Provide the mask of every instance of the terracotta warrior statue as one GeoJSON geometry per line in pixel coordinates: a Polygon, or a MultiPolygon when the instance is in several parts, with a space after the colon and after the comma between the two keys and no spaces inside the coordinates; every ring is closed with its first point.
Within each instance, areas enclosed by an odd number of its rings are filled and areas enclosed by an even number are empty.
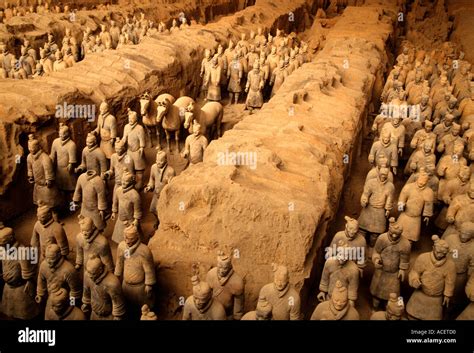
{"type": "Polygon", "coordinates": [[[253,64],[253,69],[248,73],[246,86],[244,91],[248,93],[245,105],[246,105],[246,109],[250,109],[251,111],[255,108],[261,108],[263,104],[263,98],[262,91],[264,87],[264,79],[263,74],[260,69],[260,65],[257,59],[253,64]]]}
{"type": "MultiPolygon", "coordinates": [[[[40,308],[35,301],[35,294],[36,280],[38,253],[36,253],[36,262],[33,257],[30,260],[17,258],[17,259],[5,257],[1,259],[2,279],[4,283],[1,301],[0,310],[3,314],[15,319],[26,320],[31,320],[38,316],[40,312],[40,308]]],[[[12,228],[6,227],[0,222],[0,246],[5,253],[9,253],[9,249],[16,249],[19,254],[23,248],[19,243],[16,238],[12,228]]]]}
{"type": "Polygon", "coordinates": [[[206,76],[204,78],[204,84],[207,88],[207,97],[206,95],[208,101],[221,101],[221,90],[220,86],[221,78],[221,73],[222,69],[219,65],[217,54],[211,59],[211,63],[206,72],[206,76]]]}
{"type": "Polygon", "coordinates": [[[465,291],[466,295],[470,301],[469,305],[465,308],[463,312],[458,316],[456,320],[474,320],[474,274],[471,274],[470,278],[469,279],[465,288],[465,291]]]}
{"type": "Polygon", "coordinates": [[[74,171],[74,166],[77,162],[77,148],[75,142],[71,139],[69,127],[64,124],[60,124],[59,131],[59,137],[54,140],[51,147],[50,157],[55,168],[56,182],[58,188],[64,192],[69,193],[74,192],[77,180],[74,171]]]}
{"type": "Polygon", "coordinates": [[[397,148],[396,144],[392,143],[391,136],[390,132],[386,130],[382,129],[380,139],[374,142],[371,148],[368,159],[370,164],[376,164],[376,160],[378,160],[382,154],[387,158],[388,164],[392,169],[393,174],[396,175],[397,173],[398,161],[398,157],[397,148]]]}
{"type": "Polygon", "coordinates": [[[301,320],[300,305],[300,297],[298,293],[290,283],[289,280],[289,273],[286,266],[281,266],[273,265],[274,279],[273,283],[270,283],[262,287],[259,294],[259,297],[265,297],[272,306],[272,316],[274,320],[301,320]]]}
{"type": "Polygon", "coordinates": [[[320,291],[316,298],[321,302],[328,300],[335,286],[336,282],[340,281],[348,290],[348,296],[350,303],[354,306],[358,296],[359,278],[359,269],[355,263],[355,259],[351,258],[352,254],[350,249],[344,240],[340,240],[337,246],[337,254],[332,254],[332,256],[327,258],[323,270],[319,286],[320,291]]]}
{"type": "Polygon", "coordinates": [[[109,106],[107,102],[103,101],[100,105],[99,110],[99,115],[96,128],[93,132],[100,137],[100,148],[104,153],[107,159],[110,159],[114,151],[114,142],[117,135],[117,122],[115,117],[110,113],[109,106]]]}
{"type": "Polygon", "coordinates": [[[126,313],[126,309],[125,302],[120,281],[112,272],[107,271],[106,267],[98,257],[91,256],[88,261],[85,268],[84,287],[81,310],[87,315],[92,310],[90,320],[119,320],[123,319],[126,313]]]}
{"type": "Polygon", "coordinates": [[[227,316],[223,305],[220,301],[213,299],[213,292],[210,286],[206,282],[200,281],[198,275],[194,275],[191,279],[193,286],[193,294],[186,299],[183,309],[183,320],[226,320],[227,316]]]}
{"type": "Polygon", "coordinates": [[[437,236],[433,234],[432,239],[434,243],[432,251],[420,254],[415,261],[408,278],[410,286],[415,289],[407,304],[406,310],[410,319],[427,320],[441,320],[443,315],[443,306],[448,306],[453,295],[456,277],[456,268],[454,263],[447,256],[450,250],[448,243],[437,236]]]}
{"type": "Polygon", "coordinates": [[[348,292],[347,288],[343,285],[341,281],[337,281],[335,284],[334,289],[329,300],[320,303],[315,309],[311,317],[311,320],[359,320],[359,314],[355,308],[349,302],[348,296],[348,292]]]}
{"type": "Polygon", "coordinates": [[[358,220],[360,229],[370,234],[370,245],[373,246],[378,235],[386,231],[387,218],[392,210],[395,190],[394,185],[388,180],[389,168],[380,168],[378,174],[378,178],[375,178],[367,180],[364,186],[364,190],[361,197],[361,203],[362,209],[358,220]]]}
{"type": "Polygon", "coordinates": [[[69,243],[64,228],[61,224],[54,220],[52,210],[43,204],[37,208],[37,221],[34,226],[30,243],[32,247],[37,248],[39,253],[39,263],[41,263],[45,255],[46,247],[51,244],[58,244],[61,252],[62,256],[66,257],[69,253],[69,243]]]}
{"type": "Polygon", "coordinates": [[[122,284],[123,293],[129,308],[133,310],[130,315],[134,317],[134,313],[139,314],[142,306],[146,304],[152,309],[154,305],[154,294],[153,287],[156,283],[156,279],[154,263],[152,254],[148,246],[141,242],[138,229],[133,225],[129,225],[123,232],[124,240],[118,245],[117,252],[117,259],[114,273],[118,277],[122,284]]]}
{"type": "Polygon", "coordinates": [[[353,249],[350,251],[357,251],[357,249],[361,249],[362,258],[359,259],[355,262],[361,271],[366,266],[366,257],[367,245],[366,240],[363,235],[359,231],[359,224],[357,220],[347,216],[345,216],[346,223],[344,231],[340,231],[335,234],[333,239],[330,244],[330,249],[337,245],[341,241],[345,242],[348,248],[353,249]]]}
{"type": "Polygon", "coordinates": [[[112,240],[118,244],[123,240],[123,232],[127,224],[133,224],[138,227],[139,223],[142,218],[141,198],[138,192],[134,187],[135,183],[134,175],[125,170],[122,174],[121,184],[114,190],[113,199],[112,212],[111,219],[116,221],[112,237],[112,240]]]}
{"type": "Polygon", "coordinates": [[[427,185],[429,178],[428,174],[425,172],[421,172],[416,181],[417,182],[405,184],[400,193],[398,203],[398,208],[401,212],[398,218],[397,223],[403,228],[403,236],[411,242],[416,242],[419,240],[421,227],[421,216],[428,226],[429,219],[433,214],[434,192],[427,185]]]}
{"type": "Polygon", "coordinates": [[[80,175],[77,182],[73,198],[74,205],[81,202],[81,216],[86,217],[90,217],[93,221],[96,228],[100,230],[105,229],[105,212],[107,208],[106,191],[104,182],[101,177],[97,174],[96,170],[92,169],[80,175]]]}
{"type": "Polygon", "coordinates": [[[229,63],[228,72],[227,70],[228,85],[227,89],[229,93],[230,99],[229,103],[230,105],[234,100],[234,104],[237,104],[239,97],[239,95],[242,90],[241,84],[241,80],[243,75],[243,67],[239,59],[240,53],[234,50],[233,55],[233,60],[229,63]]]}
{"type": "Polygon", "coordinates": [[[136,189],[141,190],[142,186],[143,174],[146,167],[146,163],[144,150],[145,146],[145,131],[142,125],[138,124],[137,113],[129,109],[128,112],[128,124],[124,128],[123,136],[122,141],[127,143],[128,153],[133,160],[134,166],[136,173],[136,189]]]}
{"type": "Polygon", "coordinates": [[[404,281],[409,265],[411,246],[410,242],[402,236],[402,228],[395,222],[395,218],[391,217],[389,221],[389,228],[387,232],[380,235],[376,241],[372,255],[372,261],[375,268],[370,287],[370,291],[373,297],[373,308],[378,309],[381,300],[389,300],[393,292],[397,298],[400,294],[400,283],[404,281]]]}
{"type": "Polygon", "coordinates": [[[278,67],[275,67],[272,72],[270,80],[270,86],[272,86],[271,97],[273,97],[276,93],[287,77],[288,76],[288,72],[285,67],[284,64],[284,60],[279,60],[278,65],[278,67]]]}
{"type": "Polygon", "coordinates": [[[203,82],[201,87],[201,91],[203,95],[203,97],[207,97],[207,92],[208,88],[207,83],[205,79],[211,66],[211,53],[209,49],[206,49],[204,53],[204,57],[201,62],[200,77],[204,78],[203,79],[203,82]]]}
{"type": "Polygon", "coordinates": [[[41,148],[39,142],[33,135],[29,135],[28,147],[29,151],[27,158],[27,169],[28,181],[34,185],[33,194],[33,201],[35,205],[44,205],[50,208],[56,208],[60,203],[59,192],[55,184],[55,177],[53,164],[49,156],[41,148]]]}
{"type": "Polygon", "coordinates": [[[122,176],[125,170],[126,171],[135,176],[135,169],[133,160],[127,152],[126,144],[119,138],[116,138],[115,143],[115,153],[111,155],[110,162],[110,167],[108,171],[104,175],[105,179],[109,179],[114,178],[114,192],[117,187],[121,185],[122,176]]]}
{"type": "Polygon", "coordinates": [[[240,320],[243,314],[244,294],[244,283],[242,278],[234,270],[232,264],[232,256],[221,251],[218,256],[217,261],[217,267],[212,268],[207,274],[206,281],[213,291],[213,297],[218,301],[222,303],[226,311],[228,321],[229,320],[240,320]]]}
{"type": "Polygon", "coordinates": [[[68,291],[64,288],[57,288],[56,290],[50,293],[51,309],[48,315],[48,320],[71,321],[82,320],[86,320],[86,316],[84,314],[81,309],[71,304],[71,302],[68,291]]]}
{"type": "Polygon", "coordinates": [[[85,268],[87,264],[87,260],[92,256],[99,257],[106,268],[108,272],[114,272],[114,264],[110,247],[107,239],[95,226],[92,219],[88,217],[80,217],[79,221],[80,231],[76,237],[76,259],[75,266],[76,270],[80,270],[83,266],[85,268]]]}
{"type": "Polygon", "coordinates": [[[370,320],[390,320],[395,321],[402,320],[405,312],[405,307],[402,298],[396,293],[389,293],[389,299],[387,303],[385,311],[378,311],[374,312],[370,318],[370,320]]]}
{"type": "Polygon", "coordinates": [[[82,152],[81,164],[75,169],[75,173],[81,173],[93,170],[97,175],[101,177],[107,170],[107,162],[106,157],[103,151],[98,147],[97,142],[96,135],[93,133],[89,133],[86,138],[86,145],[82,152]]]}
{"type": "Polygon", "coordinates": [[[78,303],[82,293],[81,283],[78,272],[75,270],[74,265],[62,256],[59,246],[55,244],[49,244],[46,249],[45,258],[40,264],[38,277],[36,297],[35,298],[36,303],[40,304],[45,296],[48,296],[45,313],[45,320],[55,319],[51,311],[51,293],[61,288],[67,289],[70,295],[70,299],[78,303]]]}
{"type": "Polygon", "coordinates": [[[192,129],[193,133],[186,138],[184,150],[181,153],[181,157],[189,159],[189,164],[191,165],[199,163],[203,161],[204,154],[204,150],[207,148],[208,142],[207,138],[201,133],[201,125],[194,119],[192,129]]]}
{"type": "Polygon", "coordinates": [[[244,321],[249,321],[268,320],[266,321],[272,320],[272,306],[267,300],[265,297],[259,297],[255,311],[251,311],[242,316],[241,320],[244,321]]]}
{"type": "Polygon", "coordinates": [[[158,229],[159,221],[158,209],[157,207],[160,194],[165,185],[168,184],[175,175],[175,171],[172,167],[168,165],[167,160],[167,153],[158,148],[156,156],[156,163],[152,165],[151,169],[150,174],[149,182],[145,188],[145,192],[153,192],[153,197],[150,206],[150,213],[154,214],[155,220],[154,229],[158,229]]]}
{"type": "Polygon", "coordinates": [[[452,201],[447,211],[446,219],[450,226],[446,229],[445,234],[449,233],[454,232],[454,227],[460,229],[462,224],[465,222],[472,222],[472,216],[474,213],[474,180],[470,179],[469,188],[466,193],[456,196],[452,201]]]}

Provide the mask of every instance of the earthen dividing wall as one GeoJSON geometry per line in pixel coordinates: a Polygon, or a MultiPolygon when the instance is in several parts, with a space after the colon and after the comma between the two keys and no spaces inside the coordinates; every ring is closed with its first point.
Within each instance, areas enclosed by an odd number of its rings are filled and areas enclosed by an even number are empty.
{"type": "Polygon", "coordinates": [[[173,180],[162,192],[159,203],[160,227],[149,244],[158,266],[158,280],[163,296],[159,301],[168,312],[160,314],[170,317],[177,317],[179,310],[179,299],[192,293],[190,278],[193,263],[199,263],[202,275],[215,263],[217,250],[227,246],[233,249],[235,269],[246,279],[246,310],[253,310],[260,288],[272,280],[271,263],[286,264],[291,272],[291,281],[300,292],[323,252],[321,245],[325,238],[327,226],[336,212],[346,173],[357,144],[374,92],[376,100],[381,87],[387,60],[386,45],[393,28],[396,12],[392,6],[358,8],[349,6],[327,36],[325,46],[313,62],[307,63],[290,75],[278,92],[260,111],[245,118],[220,139],[212,142],[206,151],[203,163],[190,167],[173,180]],[[253,165],[232,165],[236,163],[248,161],[254,153],[257,157],[256,169],[253,165]],[[231,161],[232,152],[241,153],[241,161],[231,161]]]}

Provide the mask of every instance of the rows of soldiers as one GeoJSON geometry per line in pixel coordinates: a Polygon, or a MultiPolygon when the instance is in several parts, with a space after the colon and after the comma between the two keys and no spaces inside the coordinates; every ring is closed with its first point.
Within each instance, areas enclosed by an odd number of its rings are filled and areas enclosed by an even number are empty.
{"type": "Polygon", "coordinates": [[[5,8],[0,8],[0,23],[3,23],[14,17],[19,16],[24,16],[30,14],[35,14],[42,15],[51,14],[70,13],[71,10],[69,5],[62,5],[60,2],[52,6],[50,1],[47,1],[37,0],[37,4],[28,6],[21,5],[22,1],[18,0],[16,4],[5,2],[5,8]]]}
{"type": "Polygon", "coordinates": [[[303,42],[299,43],[294,37],[286,35],[278,28],[274,37],[270,33],[266,36],[262,28],[258,28],[257,33],[251,31],[248,40],[245,33],[242,33],[240,39],[235,45],[231,39],[225,51],[223,46],[219,45],[215,53],[209,49],[205,50],[201,65],[200,75],[202,79],[201,93],[204,99],[211,101],[221,101],[223,96],[222,92],[227,90],[229,97],[229,104],[238,104],[240,94],[244,91],[247,95],[245,102],[246,109],[251,110],[261,108],[265,99],[269,98],[275,94],[288,76],[304,63],[310,60],[308,52],[308,44],[303,42]]]}

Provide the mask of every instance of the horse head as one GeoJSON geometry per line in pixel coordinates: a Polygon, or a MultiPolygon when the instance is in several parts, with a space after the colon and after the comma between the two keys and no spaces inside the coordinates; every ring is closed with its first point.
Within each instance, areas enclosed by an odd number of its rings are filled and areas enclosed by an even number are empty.
{"type": "Polygon", "coordinates": [[[160,96],[156,99],[157,109],[157,115],[156,117],[157,123],[160,123],[164,117],[168,113],[169,109],[172,104],[171,100],[167,97],[164,97],[160,96]]]}
{"type": "Polygon", "coordinates": [[[190,129],[191,131],[191,122],[193,121],[194,117],[194,104],[191,102],[186,108],[184,112],[184,118],[185,116],[184,123],[184,128],[186,129],[190,129]]]}
{"type": "Polygon", "coordinates": [[[141,96],[140,97],[140,112],[141,116],[142,116],[146,115],[150,106],[151,97],[149,93],[150,92],[146,92],[141,96]]]}

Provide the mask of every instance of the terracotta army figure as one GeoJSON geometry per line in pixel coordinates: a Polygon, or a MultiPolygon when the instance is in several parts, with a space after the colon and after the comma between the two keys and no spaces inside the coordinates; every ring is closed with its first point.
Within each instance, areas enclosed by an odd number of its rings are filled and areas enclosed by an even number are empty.
{"type": "Polygon", "coordinates": [[[18,60],[14,57],[13,57],[11,61],[11,70],[9,74],[9,77],[15,79],[27,79],[28,77],[27,73],[18,60]]]}
{"type": "Polygon", "coordinates": [[[120,32],[120,28],[117,26],[115,21],[111,19],[110,23],[110,27],[109,31],[112,43],[112,48],[116,48],[119,41],[120,32]]]}
{"type": "Polygon", "coordinates": [[[260,297],[259,296],[257,304],[256,309],[257,310],[248,312],[242,316],[241,320],[244,321],[251,321],[268,320],[266,321],[272,320],[272,306],[267,300],[265,297],[260,297]]]}
{"type": "Polygon", "coordinates": [[[207,86],[207,97],[206,95],[208,101],[221,101],[221,90],[220,86],[221,78],[221,74],[222,68],[219,66],[217,54],[211,59],[211,63],[206,71],[206,76],[204,77],[204,81],[203,85],[207,86]]]}
{"type": "Polygon", "coordinates": [[[110,159],[114,151],[114,142],[117,135],[117,122],[115,117],[110,113],[109,106],[107,102],[103,101],[100,105],[99,110],[99,115],[96,128],[93,132],[100,137],[100,147],[104,153],[107,159],[110,159]]]}
{"type": "Polygon", "coordinates": [[[247,96],[245,106],[246,104],[246,109],[250,109],[251,111],[255,108],[261,108],[263,104],[263,98],[262,91],[264,87],[264,82],[262,72],[260,71],[259,62],[255,61],[253,64],[253,69],[248,73],[246,86],[244,91],[247,92],[247,96]]]}
{"type": "Polygon", "coordinates": [[[60,201],[59,193],[55,184],[55,178],[53,164],[50,158],[41,148],[38,140],[33,137],[33,135],[29,135],[28,148],[30,152],[27,157],[27,170],[28,180],[30,183],[34,183],[33,196],[33,200],[34,204],[38,205],[42,204],[48,206],[49,208],[53,208],[59,205],[60,201]]]}
{"type": "Polygon", "coordinates": [[[319,286],[320,291],[317,296],[317,299],[321,302],[328,300],[335,287],[336,282],[339,281],[348,288],[348,296],[350,303],[354,306],[358,296],[359,278],[359,269],[355,263],[356,259],[354,254],[351,249],[344,240],[340,240],[335,251],[338,252],[327,258],[323,269],[319,286]]]}
{"type": "Polygon", "coordinates": [[[437,148],[438,153],[442,153],[445,155],[452,155],[454,151],[454,145],[457,141],[457,143],[461,143],[465,144],[463,139],[460,135],[461,130],[461,126],[457,123],[453,123],[451,130],[450,128],[450,133],[445,135],[441,138],[437,148]]]}
{"type": "Polygon", "coordinates": [[[86,145],[82,152],[81,164],[75,169],[75,173],[82,173],[85,171],[89,171],[93,170],[97,175],[102,176],[107,170],[107,164],[106,157],[103,151],[98,147],[97,142],[96,135],[92,133],[88,133],[86,140],[86,145]]]}
{"type": "Polygon", "coordinates": [[[397,146],[399,155],[402,156],[405,143],[406,128],[402,123],[402,119],[398,114],[392,118],[390,122],[385,123],[382,129],[385,129],[390,132],[391,138],[394,144],[397,146]]]}
{"type": "Polygon", "coordinates": [[[469,189],[469,181],[471,176],[471,172],[469,167],[465,166],[461,166],[457,178],[447,181],[443,187],[443,188],[438,194],[438,200],[445,204],[440,212],[435,222],[435,224],[438,228],[443,230],[447,228],[448,224],[446,220],[446,216],[448,208],[451,203],[453,199],[459,195],[465,194],[469,189]]]}
{"type": "Polygon", "coordinates": [[[465,308],[463,312],[458,316],[456,320],[474,320],[474,274],[471,274],[470,278],[469,279],[465,288],[465,291],[466,295],[470,301],[469,305],[465,308]]]}
{"type": "Polygon", "coordinates": [[[451,298],[453,294],[456,276],[456,271],[455,264],[447,256],[450,249],[447,242],[435,235],[431,238],[434,242],[433,251],[420,254],[417,258],[408,276],[410,286],[415,289],[407,304],[406,310],[410,319],[427,320],[442,320],[443,306],[448,307],[451,298]]]}
{"type": "Polygon", "coordinates": [[[227,87],[230,97],[229,105],[231,104],[234,97],[234,104],[237,104],[240,92],[242,92],[241,81],[243,74],[243,67],[239,59],[239,53],[234,50],[233,59],[229,64],[227,73],[227,77],[229,82],[227,87]]]}
{"type": "Polygon", "coordinates": [[[191,279],[193,286],[193,294],[186,299],[183,309],[183,320],[226,320],[226,313],[223,305],[220,301],[213,299],[213,292],[210,286],[205,282],[199,280],[199,276],[195,275],[191,279]]]}
{"type": "Polygon", "coordinates": [[[271,97],[273,97],[276,93],[287,77],[288,73],[284,66],[284,60],[280,60],[277,67],[273,70],[272,75],[270,81],[270,85],[272,86],[271,97]]]}
{"type": "Polygon", "coordinates": [[[116,138],[115,143],[115,153],[111,155],[110,162],[110,168],[104,175],[106,179],[114,178],[114,192],[117,187],[121,185],[122,176],[124,171],[126,171],[135,176],[135,169],[133,159],[128,155],[126,145],[120,138],[116,138]]]}
{"type": "Polygon", "coordinates": [[[347,216],[345,216],[346,224],[345,229],[336,233],[333,238],[329,247],[332,248],[338,245],[340,241],[345,242],[347,247],[351,249],[352,253],[356,253],[356,251],[361,250],[362,258],[357,259],[356,263],[360,270],[364,268],[366,264],[366,255],[367,245],[366,240],[363,235],[359,231],[359,224],[357,220],[347,216]]]}
{"type": "Polygon", "coordinates": [[[456,278],[454,296],[453,300],[458,301],[464,295],[460,294],[463,292],[469,275],[474,272],[474,222],[469,221],[461,224],[459,228],[454,232],[443,235],[442,239],[444,239],[448,244],[451,251],[448,257],[452,259],[456,267],[456,278]]]}
{"type": "Polygon", "coordinates": [[[272,306],[272,314],[273,320],[301,320],[300,305],[300,297],[299,295],[289,281],[289,273],[286,266],[279,266],[273,265],[274,281],[262,287],[259,294],[259,297],[265,297],[272,306]]]}
{"type": "Polygon", "coordinates": [[[359,315],[356,309],[350,304],[350,300],[348,298],[348,291],[346,287],[340,282],[342,281],[337,281],[335,284],[334,289],[329,300],[322,302],[318,304],[313,313],[310,320],[359,320],[359,315]]]}
{"type": "Polygon", "coordinates": [[[130,314],[132,318],[134,313],[139,314],[141,308],[145,303],[152,309],[154,305],[154,294],[153,287],[156,283],[155,268],[152,254],[149,248],[140,241],[139,231],[133,224],[124,229],[123,235],[124,239],[118,246],[117,251],[117,259],[115,269],[115,274],[121,281],[124,296],[129,305],[129,308],[133,308],[130,314]]]}
{"type": "Polygon", "coordinates": [[[134,166],[136,173],[136,189],[141,191],[143,179],[143,174],[146,167],[146,163],[144,151],[145,145],[145,131],[142,125],[138,124],[137,113],[129,109],[128,112],[128,124],[124,128],[123,136],[122,141],[127,143],[127,149],[128,153],[133,160],[134,166]]]}
{"type": "Polygon", "coordinates": [[[207,138],[201,133],[201,125],[194,119],[192,128],[193,133],[186,138],[184,150],[181,153],[181,157],[189,159],[189,164],[191,165],[199,163],[203,161],[204,154],[204,150],[207,148],[208,142],[207,138]]]}
{"type": "Polygon", "coordinates": [[[38,221],[34,224],[31,240],[31,246],[37,248],[39,253],[39,264],[44,259],[46,247],[51,244],[56,244],[59,246],[61,253],[65,258],[69,253],[69,246],[67,237],[64,229],[62,225],[53,219],[53,213],[46,205],[42,205],[37,208],[37,215],[38,221]]]}
{"type": "Polygon", "coordinates": [[[77,148],[75,142],[70,137],[70,131],[68,126],[60,123],[59,132],[59,137],[52,142],[50,157],[55,168],[56,182],[59,189],[65,192],[70,193],[74,192],[77,179],[73,172],[74,170],[74,164],[77,163],[77,148]]]}
{"type": "Polygon", "coordinates": [[[444,234],[447,234],[456,231],[452,228],[460,229],[464,222],[472,222],[473,219],[472,216],[474,213],[474,181],[472,178],[469,183],[469,188],[467,192],[454,198],[451,203],[447,211],[446,218],[447,222],[452,225],[447,228],[444,234]]]}
{"type": "Polygon", "coordinates": [[[396,175],[397,173],[398,159],[397,147],[392,141],[390,132],[386,130],[382,130],[380,140],[374,142],[371,148],[368,159],[370,164],[376,164],[376,160],[381,157],[379,156],[383,153],[388,160],[388,164],[392,169],[393,174],[396,175]]]}
{"type": "Polygon", "coordinates": [[[385,311],[376,311],[371,315],[370,320],[391,320],[395,321],[402,320],[405,312],[405,307],[403,302],[397,293],[390,293],[388,302],[387,303],[385,311]]]}
{"type": "MultiPolygon", "coordinates": [[[[375,167],[374,165],[367,174],[365,181],[366,182],[370,179],[377,179],[379,175],[379,172],[381,168],[389,168],[388,161],[388,160],[383,153],[381,153],[378,158],[375,162],[375,167]]],[[[388,177],[388,181],[392,183],[393,183],[394,179],[393,173],[389,170],[388,177]]]]}
{"type": "Polygon", "coordinates": [[[222,85],[226,84],[228,64],[227,59],[224,53],[223,46],[219,44],[215,57],[217,58],[218,66],[219,66],[221,70],[220,81],[220,85],[222,85]]]}
{"type": "Polygon", "coordinates": [[[45,319],[48,320],[51,318],[51,302],[50,293],[60,288],[64,288],[67,289],[72,300],[78,302],[82,291],[80,278],[78,273],[70,262],[61,255],[60,248],[55,244],[51,244],[46,247],[45,259],[40,263],[38,278],[36,295],[35,299],[38,304],[42,302],[44,297],[48,295],[45,314],[45,319]]]}
{"type": "Polygon", "coordinates": [[[205,99],[207,97],[207,93],[208,87],[206,83],[208,83],[205,79],[211,66],[211,53],[209,49],[206,49],[204,53],[204,57],[201,62],[200,77],[203,78],[203,83],[201,87],[201,91],[205,99]]]}
{"type": "Polygon", "coordinates": [[[151,169],[150,174],[149,182],[145,188],[145,192],[153,192],[153,197],[150,206],[150,213],[152,213],[156,219],[154,225],[154,229],[157,229],[159,224],[159,218],[158,211],[157,207],[160,194],[165,185],[169,183],[174,176],[176,175],[174,169],[168,165],[167,160],[167,156],[166,152],[161,150],[157,150],[156,159],[156,163],[152,165],[151,169]]]}
{"type": "Polygon", "coordinates": [[[217,261],[217,267],[212,268],[207,274],[206,281],[213,291],[213,295],[214,299],[222,303],[226,311],[227,319],[230,320],[240,320],[243,314],[244,292],[244,283],[242,278],[234,270],[232,264],[232,259],[231,255],[220,252],[217,261]]]}
{"type": "Polygon", "coordinates": [[[112,39],[111,34],[107,31],[105,23],[100,25],[101,31],[99,34],[99,38],[100,37],[102,43],[106,44],[108,42],[112,43],[112,39]]]}
{"type": "MultiPolygon", "coordinates": [[[[3,292],[1,300],[0,310],[3,314],[15,319],[29,320],[39,316],[40,309],[35,300],[36,272],[37,268],[38,252],[30,253],[31,257],[30,259],[2,257],[1,262],[1,277],[4,283],[3,292]]],[[[12,249],[16,249],[17,253],[24,253],[25,248],[20,245],[16,238],[12,228],[6,227],[0,222],[0,247],[6,253],[13,251],[12,249]]]]}
{"type": "Polygon", "coordinates": [[[463,157],[464,145],[464,141],[455,141],[453,148],[453,153],[450,155],[446,155],[442,156],[437,166],[437,173],[440,178],[440,191],[444,189],[445,184],[450,180],[457,178],[459,172],[462,167],[467,165],[467,160],[463,157]]]}
{"type": "Polygon", "coordinates": [[[393,207],[394,195],[395,189],[393,184],[388,179],[389,168],[380,168],[377,178],[367,180],[364,186],[364,190],[361,197],[361,203],[362,209],[358,220],[360,229],[371,234],[370,237],[370,244],[372,247],[377,236],[386,230],[387,217],[388,217],[393,207]]]}
{"type": "Polygon", "coordinates": [[[403,236],[411,242],[415,242],[419,240],[421,227],[421,217],[424,216],[424,221],[428,225],[429,219],[433,214],[434,193],[427,185],[429,177],[424,171],[417,178],[416,182],[407,184],[403,187],[399,196],[398,204],[398,208],[401,212],[398,218],[397,223],[403,228],[403,236]]]}
{"type": "Polygon", "coordinates": [[[389,300],[391,293],[395,293],[397,297],[400,295],[400,283],[404,281],[406,273],[409,267],[409,263],[411,247],[410,242],[402,236],[402,228],[395,222],[395,218],[391,217],[389,221],[389,228],[387,232],[379,236],[375,244],[372,256],[372,260],[375,268],[371,283],[370,290],[373,297],[373,308],[378,309],[381,300],[389,300]]]}
{"type": "Polygon", "coordinates": [[[438,144],[445,135],[449,134],[453,124],[454,120],[454,116],[451,114],[446,114],[444,121],[435,126],[433,130],[437,137],[436,143],[438,144]]]}
{"type": "Polygon", "coordinates": [[[28,53],[26,48],[22,46],[21,49],[21,55],[19,59],[19,62],[22,67],[25,71],[27,75],[27,76],[31,76],[35,67],[35,62],[33,58],[28,53]]]}
{"type": "Polygon", "coordinates": [[[70,298],[68,292],[65,288],[58,288],[58,289],[50,293],[51,307],[50,313],[48,315],[48,320],[71,321],[82,320],[86,320],[86,316],[84,314],[81,309],[71,304],[70,298]]]}
{"type": "Polygon", "coordinates": [[[55,55],[55,60],[53,64],[53,71],[56,72],[62,71],[66,69],[67,68],[67,64],[66,63],[63,59],[63,53],[62,55],[61,51],[57,50],[54,55],[55,55]]]}
{"type": "Polygon", "coordinates": [[[80,231],[76,237],[76,254],[75,267],[78,271],[81,267],[86,267],[88,259],[92,256],[98,257],[106,267],[107,271],[114,272],[114,264],[109,244],[107,239],[95,226],[91,218],[87,217],[80,217],[79,221],[80,231]]]}
{"type": "Polygon", "coordinates": [[[90,320],[119,320],[123,319],[126,313],[126,307],[121,285],[120,281],[113,273],[108,271],[106,267],[98,257],[91,257],[87,262],[85,269],[84,284],[81,309],[86,315],[92,310],[90,320]]]}
{"type": "Polygon", "coordinates": [[[426,169],[427,165],[436,165],[436,157],[432,150],[434,150],[433,145],[433,140],[425,140],[422,149],[418,150],[414,150],[414,151],[410,157],[408,162],[405,168],[404,173],[408,175],[419,172],[421,168],[426,169]]]}
{"type": "Polygon", "coordinates": [[[40,59],[39,61],[42,65],[43,69],[46,75],[47,74],[53,71],[53,62],[50,57],[48,53],[44,49],[40,49],[39,54],[40,52],[40,59]]]}
{"type": "Polygon", "coordinates": [[[118,244],[123,240],[123,232],[127,224],[133,224],[138,227],[139,223],[142,218],[141,198],[138,192],[134,187],[135,183],[135,179],[133,175],[127,171],[123,171],[122,176],[121,185],[114,189],[112,211],[111,219],[116,221],[112,237],[113,241],[118,244]]]}
{"type": "MultiPolygon", "coordinates": [[[[410,143],[410,147],[413,149],[422,149],[425,141],[427,140],[431,142],[433,147],[433,150],[436,143],[436,134],[432,131],[433,129],[433,124],[430,120],[425,120],[423,124],[424,128],[416,131],[410,143]]],[[[407,163],[407,164],[410,163],[410,159],[407,163]]]]}
{"type": "Polygon", "coordinates": [[[107,208],[106,191],[104,182],[95,170],[88,170],[87,172],[80,175],[77,182],[73,198],[74,205],[82,201],[81,210],[80,214],[84,217],[90,217],[93,221],[96,228],[100,230],[105,229],[105,212],[107,208]]]}

